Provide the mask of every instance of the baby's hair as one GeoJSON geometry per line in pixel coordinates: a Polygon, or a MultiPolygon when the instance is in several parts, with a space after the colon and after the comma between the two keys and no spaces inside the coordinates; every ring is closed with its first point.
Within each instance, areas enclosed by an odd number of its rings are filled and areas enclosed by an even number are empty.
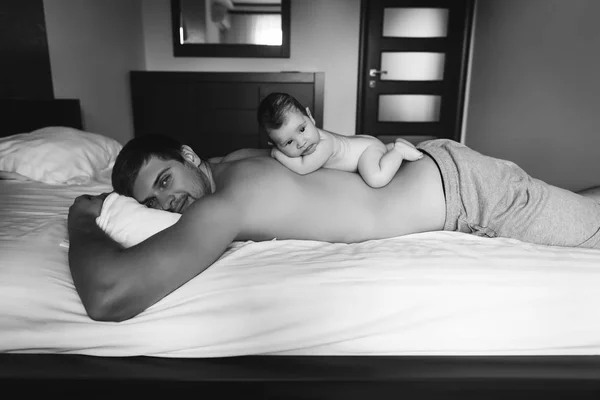
{"type": "Polygon", "coordinates": [[[294,110],[297,110],[306,116],[308,115],[305,109],[305,107],[292,96],[286,93],[275,92],[270,94],[262,100],[258,108],[257,116],[259,124],[268,134],[273,130],[278,129],[285,123],[287,113],[294,110]]]}

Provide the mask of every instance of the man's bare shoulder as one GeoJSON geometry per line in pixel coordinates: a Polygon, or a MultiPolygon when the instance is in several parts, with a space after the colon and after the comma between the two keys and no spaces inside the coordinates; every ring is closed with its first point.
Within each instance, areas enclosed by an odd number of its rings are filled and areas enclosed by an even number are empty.
{"type": "Polygon", "coordinates": [[[226,162],[230,162],[237,161],[243,159],[257,157],[268,157],[270,153],[271,149],[263,149],[245,148],[234,151],[223,157],[218,161],[223,163],[226,162]]]}
{"type": "Polygon", "coordinates": [[[219,165],[219,169],[215,171],[215,179],[217,186],[217,190],[233,193],[238,193],[245,190],[254,188],[258,185],[263,188],[273,186],[277,183],[282,184],[294,174],[271,157],[254,157],[252,158],[246,158],[224,164],[219,165]]]}

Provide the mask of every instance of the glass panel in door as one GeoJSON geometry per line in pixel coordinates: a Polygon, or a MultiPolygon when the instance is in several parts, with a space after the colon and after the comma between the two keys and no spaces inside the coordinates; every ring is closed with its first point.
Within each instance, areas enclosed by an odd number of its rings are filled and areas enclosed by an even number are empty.
{"type": "Polygon", "coordinates": [[[381,70],[386,72],[381,74],[381,81],[392,80],[421,81],[443,80],[444,74],[444,70],[445,54],[441,53],[425,52],[381,52],[381,70]]]}
{"type": "Polygon", "coordinates": [[[383,37],[423,38],[446,37],[448,24],[448,9],[438,8],[385,8],[383,16],[383,37]]]}
{"type": "Polygon", "coordinates": [[[441,96],[433,95],[379,95],[378,121],[383,122],[439,122],[441,100],[441,96]]]}

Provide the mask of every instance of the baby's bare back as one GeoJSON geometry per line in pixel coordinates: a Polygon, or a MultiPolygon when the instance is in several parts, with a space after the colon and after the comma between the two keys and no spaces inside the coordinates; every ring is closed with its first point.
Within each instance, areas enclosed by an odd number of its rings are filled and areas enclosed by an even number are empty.
{"type": "Polygon", "coordinates": [[[352,172],[356,172],[358,168],[358,162],[361,156],[366,149],[371,146],[375,146],[379,148],[385,153],[387,150],[384,144],[378,139],[372,136],[364,135],[359,135],[345,136],[325,131],[320,132],[329,140],[333,140],[333,154],[324,165],[325,168],[337,169],[352,172]]]}

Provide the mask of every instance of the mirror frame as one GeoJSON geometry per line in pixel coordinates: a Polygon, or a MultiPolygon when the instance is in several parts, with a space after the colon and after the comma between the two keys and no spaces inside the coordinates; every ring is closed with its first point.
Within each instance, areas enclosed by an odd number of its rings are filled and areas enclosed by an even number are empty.
{"type": "Polygon", "coordinates": [[[180,0],[171,0],[171,18],[172,28],[173,50],[174,57],[232,57],[277,58],[290,58],[290,0],[282,0],[282,45],[278,46],[243,44],[217,44],[191,43],[181,44],[179,40],[179,18],[181,9],[180,0]]]}

